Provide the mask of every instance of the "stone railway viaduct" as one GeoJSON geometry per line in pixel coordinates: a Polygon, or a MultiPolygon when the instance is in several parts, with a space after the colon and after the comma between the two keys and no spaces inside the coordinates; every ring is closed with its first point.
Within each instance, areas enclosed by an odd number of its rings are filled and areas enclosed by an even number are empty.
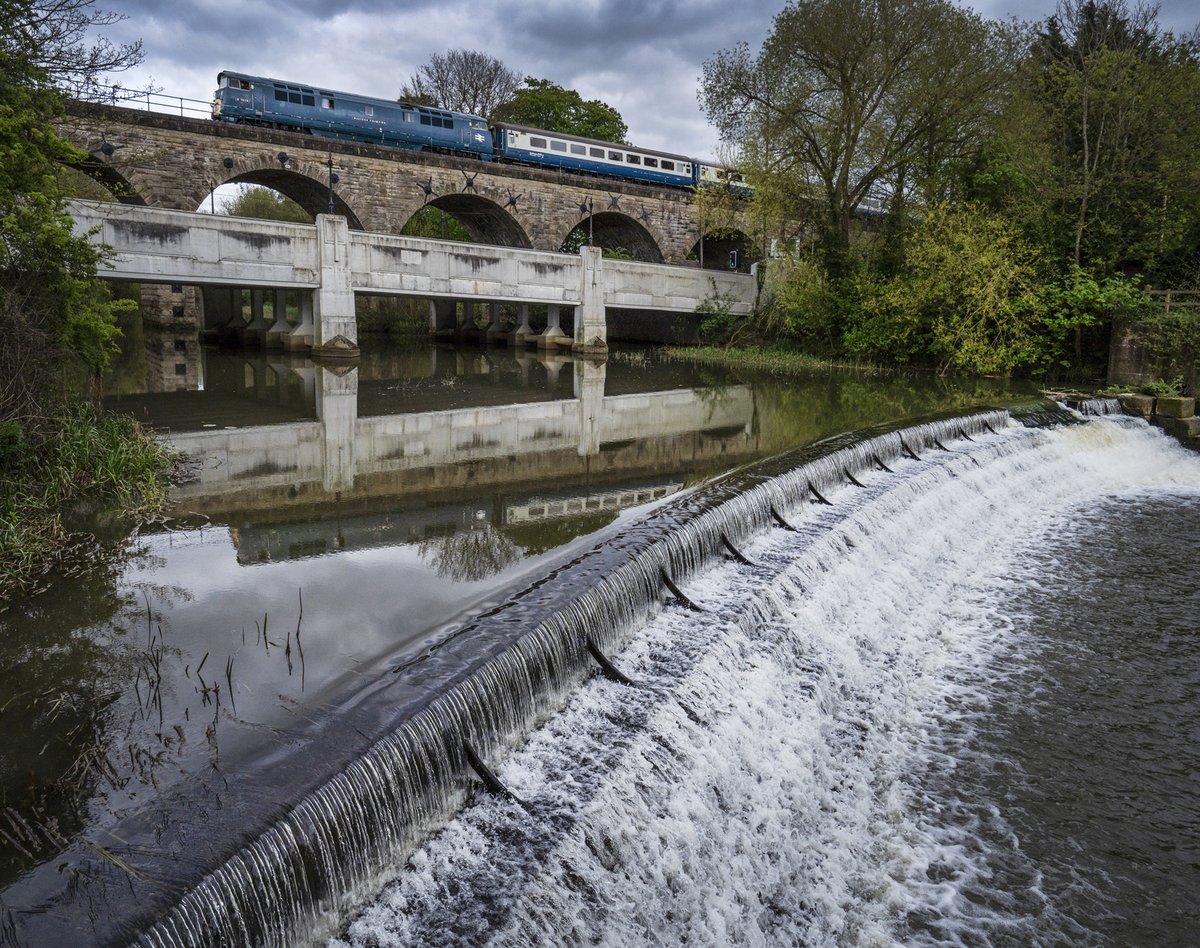
{"type": "MultiPolygon", "coordinates": [[[[333,214],[345,216],[351,229],[398,235],[412,216],[429,204],[459,220],[475,243],[557,252],[575,227],[587,224],[590,206],[594,244],[603,247],[624,247],[636,260],[687,266],[701,251],[700,223],[689,191],[541,169],[324,139],[306,135],[91,103],[71,102],[62,128],[67,138],[89,156],[80,168],[107,188],[120,202],[193,212],[223,183],[259,184],[286,194],[312,215],[329,211],[331,168],[339,179],[333,190],[333,214]]],[[[706,263],[713,269],[728,263],[728,249],[742,249],[745,239],[741,235],[704,241],[706,263]]]]}

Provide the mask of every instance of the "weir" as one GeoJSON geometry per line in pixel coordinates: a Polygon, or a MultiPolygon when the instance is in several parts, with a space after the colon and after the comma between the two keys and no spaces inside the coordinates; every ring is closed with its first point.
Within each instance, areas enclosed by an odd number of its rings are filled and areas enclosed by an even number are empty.
{"type": "MultiPolygon", "coordinates": [[[[0,943],[8,945],[94,944],[168,946],[295,944],[345,912],[361,893],[463,804],[474,778],[548,718],[660,608],[667,590],[688,603],[682,584],[777,523],[795,529],[786,516],[869,470],[903,474],[902,465],[937,465],[937,456],[908,460],[957,438],[976,440],[1009,424],[1007,411],[930,419],[899,432],[894,426],[840,436],[738,471],[661,507],[618,537],[581,555],[415,658],[397,666],[391,681],[372,683],[353,704],[267,757],[254,771],[213,777],[163,806],[135,812],[109,834],[79,844],[5,893],[0,943]]],[[[830,518],[847,505],[831,504],[830,518]]]]}

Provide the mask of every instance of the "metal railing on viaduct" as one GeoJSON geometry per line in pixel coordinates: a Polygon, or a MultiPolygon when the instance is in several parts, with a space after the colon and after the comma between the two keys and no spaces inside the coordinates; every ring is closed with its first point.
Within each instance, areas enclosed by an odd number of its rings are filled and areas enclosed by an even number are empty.
{"type": "Polygon", "coordinates": [[[112,248],[110,268],[102,274],[108,279],[225,289],[203,293],[203,324],[210,327],[242,316],[241,289],[251,289],[252,312],[247,331],[282,337],[286,348],[308,348],[332,354],[357,351],[355,293],[429,298],[433,330],[452,329],[457,302],[491,304],[492,331],[500,332],[500,304],[514,304],[519,315],[518,342],[533,336],[528,319],[530,305],[547,307],[547,328],[538,338],[539,345],[568,346],[578,351],[603,351],[607,346],[607,308],[692,313],[705,298],[719,298],[735,316],[751,313],[757,295],[757,274],[734,273],[603,258],[599,247],[582,247],[579,256],[351,231],[344,216],[319,215],[313,225],[254,220],[120,204],[76,201],[69,206],[78,232],[112,248]],[[300,290],[299,323],[294,327],[285,320],[285,306],[274,305],[274,324],[266,325],[262,299],[270,291],[300,290]],[[574,337],[568,339],[559,327],[562,307],[573,309],[574,337]]]}

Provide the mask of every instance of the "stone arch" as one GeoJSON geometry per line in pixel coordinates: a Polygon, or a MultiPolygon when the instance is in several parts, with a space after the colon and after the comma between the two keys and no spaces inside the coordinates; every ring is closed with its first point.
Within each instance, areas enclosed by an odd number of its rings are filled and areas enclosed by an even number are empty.
{"type": "Polygon", "coordinates": [[[749,272],[751,264],[762,259],[762,253],[757,243],[741,230],[733,229],[706,233],[701,240],[697,240],[689,253],[689,259],[701,262],[704,269],[713,270],[722,270],[735,269],[741,272],[749,272]],[[733,251],[738,254],[736,268],[730,268],[730,255],[733,251]]]}
{"type": "MultiPolygon", "coordinates": [[[[664,263],[664,257],[658,242],[653,234],[638,220],[620,212],[605,211],[593,214],[590,220],[592,243],[604,249],[624,248],[635,260],[652,263],[664,263]]],[[[574,243],[587,244],[589,235],[589,219],[585,217],[564,237],[563,245],[571,250],[574,243]]]]}
{"type": "Polygon", "coordinates": [[[118,167],[98,154],[88,154],[87,160],[68,165],[94,181],[110,194],[114,200],[120,203],[138,206],[147,206],[148,202],[145,196],[138,191],[132,180],[120,171],[118,167]]]}
{"type": "Polygon", "coordinates": [[[466,193],[452,193],[434,197],[421,207],[432,206],[444,212],[459,222],[467,232],[472,242],[531,250],[532,244],[524,228],[498,203],[477,195],[466,193]]]}
{"type": "MultiPolygon", "coordinates": [[[[329,213],[330,188],[328,181],[328,168],[316,162],[289,160],[285,164],[277,161],[273,164],[262,162],[247,168],[244,160],[236,163],[216,185],[231,184],[244,184],[259,185],[277,191],[294,201],[315,219],[318,214],[329,213]]],[[[346,202],[335,185],[333,189],[334,214],[345,216],[350,229],[365,230],[358,216],[346,202]]],[[[205,184],[196,197],[198,203],[210,192],[205,184]]]]}

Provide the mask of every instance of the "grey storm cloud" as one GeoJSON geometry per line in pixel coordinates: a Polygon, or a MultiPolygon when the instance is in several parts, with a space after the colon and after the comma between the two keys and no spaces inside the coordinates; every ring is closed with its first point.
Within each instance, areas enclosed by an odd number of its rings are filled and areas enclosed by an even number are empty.
{"type": "MultiPolygon", "coordinates": [[[[204,101],[212,94],[217,72],[230,69],[382,97],[393,98],[414,70],[434,53],[457,47],[487,51],[521,74],[547,79],[612,104],[623,114],[635,143],[704,158],[715,156],[718,144],[695,99],[704,62],[742,40],[757,49],[784,0],[575,0],[569,4],[550,0],[441,0],[294,0],[285,6],[252,2],[230,4],[213,0],[98,0],[98,6],[128,17],[105,32],[115,42],[143,39],[147,62],[120,80],[137,87],[151,81],[165,93],[204,101]]],[[[1041,20],[1053,12],[1053,0],[975,0],[970,5],[987,17],[1041,20]]],[[[1191,0],[1167,0],[1161,5],[1160,24],[1179,33],[1196,26],[1191,0]]]]}

